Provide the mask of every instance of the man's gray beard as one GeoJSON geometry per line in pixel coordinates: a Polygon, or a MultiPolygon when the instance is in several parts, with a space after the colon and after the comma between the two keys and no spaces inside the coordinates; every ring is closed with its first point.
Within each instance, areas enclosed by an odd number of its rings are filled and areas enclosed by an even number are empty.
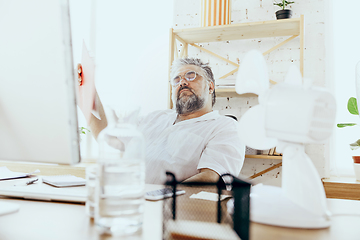
{"type": "Polygon", "coordinates": [[[176,112],[179,114],[186,114],[197,111],[198,110],[204,107],[205,103],[205,99],[203,98],[198,97],[196,94],[193,94],[188,97],[186,102],[183,102],[181,98],[178,98],[176,102],[176,112]]]}

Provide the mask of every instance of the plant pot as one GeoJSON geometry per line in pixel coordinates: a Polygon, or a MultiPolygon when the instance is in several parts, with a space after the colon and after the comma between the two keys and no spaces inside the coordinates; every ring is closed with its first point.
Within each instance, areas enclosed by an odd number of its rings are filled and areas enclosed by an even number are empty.
{"type": "Polygon", "coordinates": [[[360,164],[360,156],[352,156],[354,163],[360,164]]]}
{"type": "Polygon", "coordinates": [[[279,19],[284,19],[291,18],[292,14],[292,10],[288,9],[283,9],[285,10],[278,10],[276,13],[276,17],[279,21],[279,19]]]}
{"type": "Polygon", "coordinates": [[[354,164],[354,168],[355,176],[357,181],[360,181],[360,156],[352,156],[352,157],[354,161],[353,166],[354,164]]]}

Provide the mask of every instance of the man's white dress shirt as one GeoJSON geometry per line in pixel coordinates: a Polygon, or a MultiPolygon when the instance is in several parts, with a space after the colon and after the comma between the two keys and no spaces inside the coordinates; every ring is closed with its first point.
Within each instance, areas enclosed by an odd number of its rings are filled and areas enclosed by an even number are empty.
{"type": "Polygon", "coordinates": [[[146,141],[146,183],[163,184],[165,179],[165,172],[169,171],[175,174],[177,180],[182,181],[200,172],[199,170],[203,168],[208,168],[213,170],[219,174],[229,173],[238,176],[244,161],[245,151],[245,147],[241,144],[238,132],[238,124],[234,119],[220,115],[216,110],[199,117],[179,122],[174,125],[177,115],[176,110],[164,110],[153,112],[140,121],[139,128],[143,133],[146,141]]]}

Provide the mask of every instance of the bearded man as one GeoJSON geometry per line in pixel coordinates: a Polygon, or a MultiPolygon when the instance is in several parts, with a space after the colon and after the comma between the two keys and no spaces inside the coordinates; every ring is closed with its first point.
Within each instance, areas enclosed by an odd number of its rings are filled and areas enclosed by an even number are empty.
{"type": "MultiPolygon", "coordinates": [[[[245,149],[241,143],[237,128],[237,122],[233,119],[222,115],[212,109],[216,99],[215,92],[215,81],[211,68],[199,59],[193,58],[176,59],[172,65],[170,82],[172,86],[172,100],[176,110],[164,110],[151,113],[140,121],[138,127],[143,132],[146,142],[146,183],[163,184],[166,170],[172,172],[178,181],[197,181],[216,182],[222,174],[229,173],[238,177],[244,161],[245,149]]],[[[101,122],[93,116],[90,126],[96,137],[98,132],[106,126],[104,113],[101,122]]]]}

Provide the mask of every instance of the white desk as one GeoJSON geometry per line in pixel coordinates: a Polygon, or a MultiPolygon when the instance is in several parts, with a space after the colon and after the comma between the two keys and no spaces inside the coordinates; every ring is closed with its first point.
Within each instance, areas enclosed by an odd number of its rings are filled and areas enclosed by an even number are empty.
{"type": "MultiPolygon", "coordinates": [[[[16,203],[20,205],[20,211],[8,215],[0,216],[0,240],[15,240],[19,239],[36,240],[47,240],[51,239],[72,240],[125,239],[106,236],[99,236],[96,231],[93,221],[89,219],[85,212],[85,205],[77,204],[24,200],[10,199],[0,197],[0,201],[16,203]]],[[[266,239],[283,240],[296,239],[337,240],[341,239],[352,240],[356,240],[360,239],[360,201],[348,200],[328,199],[329,210],[335,215],[332,219],[332,223],[331,227],[327,229],[315,230],[295,229],[275,227],[254,223],[250,223],[250,239],[255,240],[262,240],[266,239]],[[341,216],[336,214],[344,214],[341,216]]],[[[162,239],[162,201],[152,202],[147,201],[145,206],[144,223],[142,236],[136,236],[128,239],[133,239],[158,240],[162,239]]],[[[187,190],[187,194],[179,197],[179,201],[193,208],[187,212],[192,214],[194,219],[203,213],[198,209],[194,209],[193,200],[187,200],[191,192],[187,190]]],[[[26,166],[30,169],[25,169],[23,165],[17,164],[7,164],[11,170],[24,172],[33,170],[34,166],[26,166]]],[[[71,174],[80,176],[84,175],[84,168],[66,169],[63,170],[71,174]]],[[[44,166],[41,170],[43,175],[58,173],[58,169],[54,169],[44,166]]],[[[163,186],[155,185],[147,185],[147,190],[152,190],[161,188],[163,186]]],[[[181,218],[181,212],[177,215],[181,218]]],[[[213,209],[210,211],[214,212],[217,210],[213,209]]],[[[3,181],[1,184],[8,184],[3,181]]]]}
{"type": "MultiPolygon", "coordinates": [[[[0,216],[0,240],[15,240],[20,239],[33,240],[54,240],[58,239],[65,240],[84,240],[107,239],[125,239],[106,236],[99,236],[96,231],[93,220],[88,217],[85,212],[85,205],[78,204],[25,200],[12,199],[4,198],[0,198],[0,201],[15,203],[20,205],[20,209],[18,212],[2,216],[0,216]]],[[[136,236],[128,239],[161,239],[162,233],[162,201],[150,202],[146,201],[144,219],[144,224],[142,236],[136,236]]],[[[152,186],[147,186],[148,190],[161,188],[163,186],[154,185],[152,186]]]]}
{"type": "MultiPolygon", "coordinates": [[[[21,206],[19,212],[3,216],[0,216],[0,240],[32,239],[37,240],[60,239],[73,240],[113,239],[125,239],[106,236],[98,236],[92,220],[87,217],[85,213],[85,206],[80,204],[61,203],[23,200],[9,199],[0,199],[2,201],[17,203],[21,206]]],[[[341,239],[352,240],[360,239],[360,201],[347,200],[329,199],[328,201],[330,210],[335,214],[346,214],[342,216],[334,216],[332,219],[332,225],[329,229],[314,230],[294,229],[269,226],[253,223],[250,226],[250,239],[260,240],[269,239],[279,240],[284,239],[306,239],[337,240],[341,239]]],[[[156,202],[146,202],[144,220],[143,237],[137,236],[128,239],[161,239],[162,233],[162,201],[156,202]]]]}

